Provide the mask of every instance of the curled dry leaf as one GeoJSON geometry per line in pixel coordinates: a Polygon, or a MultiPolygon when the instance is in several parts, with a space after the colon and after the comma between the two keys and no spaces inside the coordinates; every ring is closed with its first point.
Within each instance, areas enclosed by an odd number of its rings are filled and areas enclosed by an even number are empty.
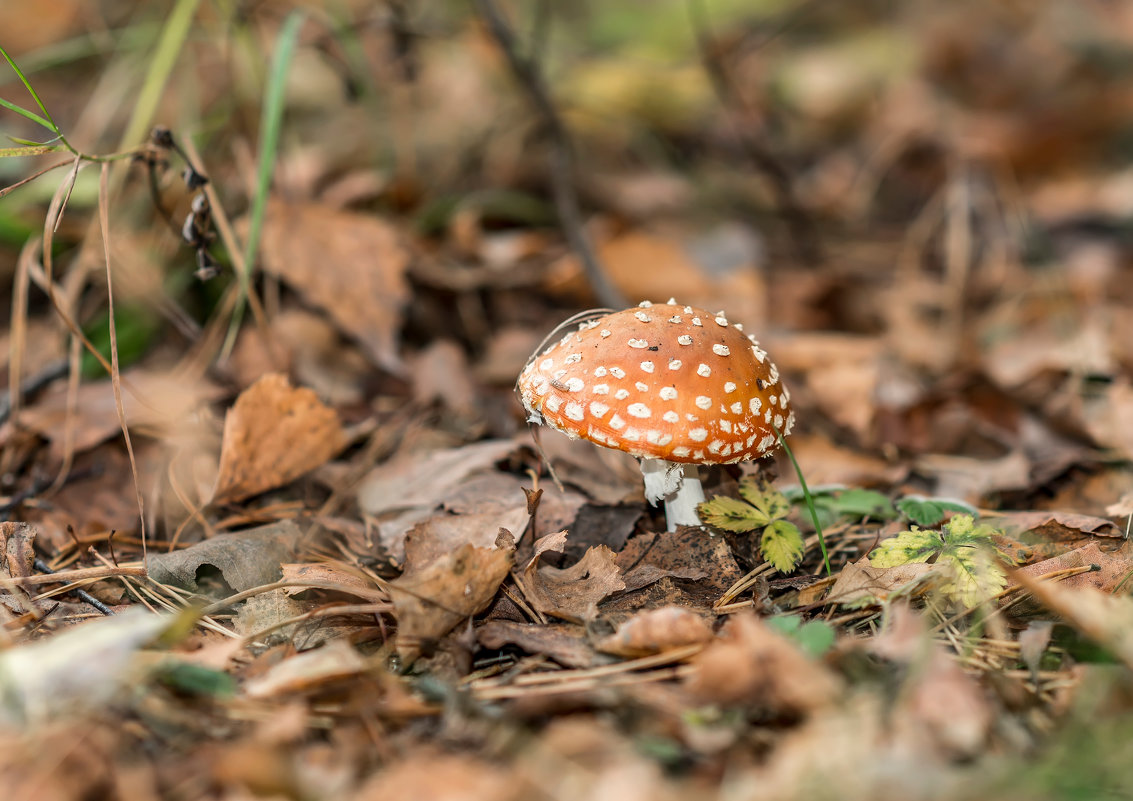
{"type": "Polygon", "coordinates": [[[621,624],[615,633],[599,641],[596,646],[598,650],[619,656],[631,658],[660,653],[674,648],[707,642],[713,638],[712,629],[701,616],[685,608],[677,606],[666,606],[639,613],[621,624]]]}
{"type": "Polygon", "coordinates": [[[301,584],[309,582],[323,590],[329,590],[371,601],[381,598],[385,595],[375,586],[374,581],[362,575],[359,571],[342,564],[324,563],[294,564],[282,564],[282,579],[296,583],[297,586],[284,588],[284,595],[294,595],[307,591],[301,584]]]}
{"type": "Polygon", "coordinates": [[[279,581],[282,571],[281,565],[290,560],[302,533],[294,521],[284,520],[279,522],[238,532],[218,536],[195,544],[183,550],[161,553],[151,551],[146,560],[149,577],[155,581],[196,591],[198,573],[202,567],[209,566],[220,572],[226,585],[239,592],[279,581]]]}
{"type": "Polygon", "coordinates": [[[687,680],[687,689],[701,701],[726,706],[754,706],[778,716],[793,717],[807,714],[829,704],[840,693],[841,681],[823,665],[808,658],[796,645],[753,615],[740,613],[729,619],[718,638],[692,660],[694,671],[687,680]]]}
{"type": "Polygon", "coordinates": [[[405,664],[411,663],[423,650],[423,646],[445,635],[463,620],[486,608],[511,569],[514,553],[514,543],[510,536],[498,538],[496,548],[483,548],[467,544],[428,563],[424,568],[389,583],[389,593],[394,605],[398,625],[397,650],[405,664]]]}
{"type": "Polygon", "coordinates": [[[1068,588],[1090,586],[1105,592],[1112,592],[1133,573],[1133,546],[1128,542],[1123,542],[1119,548],[1103,551],[1097,541],[1090,541],[1085,545],[1063,554],[1021,568],[1016,575],[1020,573],[1035,578],[1054,572],[1072,568],[1093,566],[1097,569],[1060,579],[1061,586],[1068,588]]]}
{"type": "Polygon", "coordinates": [[[0,522],[0,566],[8,577],[15,578],[26,577],[32,575],[35,556],[34,543],[37,533],[36,529],[26,522],[0,522]]]}
{"type": "Polygon", "coordinates": [[[375,364],[397,374],[404,370],[397,352],[397,333],[401,324],[401,311],[409,296],[405,272],[409,262],[409,254],[393,227],[376,217],[310,204],[290,204],[274,200],[269,203],[263,224],[262,247],[264,269],[289,283],[311,304],[323,310],[348,334],[358,340],[375,364]]]}
{"type": "Polygon", "coordinates": [[[338,417],[334,410],[321,403],[313,391],[305,388],[293,388],[284,375],[270,374],[264,376],[240,395],[226,416],[217,484],[212,499],[213,503],[238,501],[285,484],[326,462],[344,445],[344,437],[338,417]]]}
{"type": "Polygon", "coordinates": [[[561,552],[566,545],[566,530],[541,538],[535,545],[535,553],[524,569],[523,580],[525,593],[537,611],[575,622],[584,622],[597,617],[597,604],[613,593],[624,590],[626,586],[616,563],[616,555],[606,546],[591,547],[578,562],[568,568],[537,567],[540,557],[548,551],[561,552]]]}
{"type": "Polygon", "coordinates": [[[267,698],[287,693],[304,691],[318,685],[364,672],[367,668],[366,660],[343,638],[331,642],[324,646],[288,658],[274,665],[263,674],[248,682],[245,688],[247,696],[251,698],[267,698]]]}

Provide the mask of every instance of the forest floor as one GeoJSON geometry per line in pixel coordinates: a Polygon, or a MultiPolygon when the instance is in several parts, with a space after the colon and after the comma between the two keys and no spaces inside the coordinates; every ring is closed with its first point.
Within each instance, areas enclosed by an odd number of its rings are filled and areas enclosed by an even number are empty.
{"type": "Polygon", "coordinates": [[[0,777],[6,797],[40,801],[506,799],[1084,799],[1133,797],[1133,545],[1133,5],[1117,3],[806,3],[675,0],[599,4],[335,2],[235,4],[174,0],[168,16],[123,0],[64,0],[5,17],[0,49],[0,266],[9,318],[0,363],[10,389],[0,413],[0,777]],[[645,502],[640,464],[631,455],[528,426],[514,383],[549,334],[578,311],[673,299],[741,323],[776,364],[797,421],[783,448],[763,460],[703,468],[706,526],[667,529],[664,511],[645,502]]]}

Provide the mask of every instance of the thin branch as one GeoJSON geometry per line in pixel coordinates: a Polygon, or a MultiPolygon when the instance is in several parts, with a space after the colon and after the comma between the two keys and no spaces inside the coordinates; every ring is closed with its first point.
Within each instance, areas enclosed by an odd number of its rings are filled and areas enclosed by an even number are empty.
{"type": "Polygon", "coordinates": [[[821,264],[824,258],[815,225],[796,198],[791,176],[779,159],[750,133],[756,115],[733,81],[713,41],[704,0],[687,0],[687,5],[702,63],[720,103],[730,111],[739,146],[753,166],[766,177],[775,192],[780,213],[786,224],[799,256],[804,263],[814,267],[821,264]]]}
{"type": "Polygon", "coordinates": [[[551,141],[550,163],[549,167],[552,192],[559,220],[571,248],[578,256],[597,299],[604,307],[623,308],[627,303],[605,274],[584,228],[577,194],[573,180],[574,165],[573,152],[569,133],[553,103],[546,85],[536,63],[531,58],[522,56],[514,33],[502,17],[493,0],[471,0],[492,37],[503,52],[513,75],[535,109],[551,141]]]}

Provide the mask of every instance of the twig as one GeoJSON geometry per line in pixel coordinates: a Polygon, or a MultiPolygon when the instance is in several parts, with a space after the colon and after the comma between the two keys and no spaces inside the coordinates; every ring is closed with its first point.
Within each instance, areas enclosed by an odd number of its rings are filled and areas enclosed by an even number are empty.
{"type": "Polygon", "coordinates": [[[514,77],[534,107],[551,141],[550,164],[551,186],[558,217],[571,248],[578,256],[597,299],[604,306],[623,308],[626,304],[620,293],[608,279],[584,229],[577,193],[573,181],[574,164],[570,136],[552,101],[542,76],[536,64],[531,58],[522,56],[513,31],[504,20],[493,0],[472,0],[477,12],[495,41],[504,54],[514,77]]]}
{"type": "Polygon", "coordinates": [[[146,575],[146,569],[142,566],[99,567],[81,568],[57,572],[51,571],[44,562],[42,567],[38,567],[42,560],[37,560],[36,568],[47,574],[16,577],[12,577],[8,580],[19,586],[33,586],[52,583],[67,583],[91,579],[100,579],[118,576],[131,576],[142,577],[146,575]]]}
{"type": "MultiPolygon", "coordinates": [[[[95,598],[84,590],[75,588],[72,592],[81,600],[104,615],[112,617],[115,613],[107,605],[95,598]]],[[[33,564],[36,569],[50,577],[54,578],[57,574],[41,559],[35,559],[33,564]]],[[[57,581],[64,581],[67,579],[62,579],[56,578],[57,581]]]]}
{"type": "Polygon", "coordinates": [[[689,14],[703,65],[721,105],[732,111],[733,124],[739,145],[746,157],[769,181],[776,195],[780,213],[786,223],[800,259],[807,265],[818,266],[824,259],[815,224],[797,200],[790,174],[774,154],[749,134],[755,115],[749,105],[735,85],[725,65],[714,47],[703,0],[687,0],[689,14]]]}

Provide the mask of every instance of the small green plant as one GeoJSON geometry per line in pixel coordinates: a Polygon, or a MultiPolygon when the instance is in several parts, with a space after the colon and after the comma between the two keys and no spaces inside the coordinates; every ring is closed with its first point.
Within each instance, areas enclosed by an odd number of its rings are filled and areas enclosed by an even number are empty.
{"type": "MultiPolygon", "coordinates": [[[[824,527],[832,526],[844,519],[859,521],[867,519],[884,521],[896,517],[897,513],[888,496],[876,491],[858,488],[847,488],[839,485],[811,489],[813,501],[819,520],[824,527]]],[[[787,489],[784,494],[796,506],[805,508],[805,500],[801,487],[787,489]]]]}
{"type": "Polygon", "coordinates": [[[785,496],[768,483],[753,476],[748,476],[741,480],[739,488],[742,499],[718,496],[699,505],[698,513],[702,521],[713,527],[737,533],[761,532],[760,553],[778,572],[787,573],[794,569],[801,560],[804,552],[804,541],[801,533],[795,524],[785,519],[791,510],[791,505],[785,496]]]}
{"type": "Polygon", "coordinates": [[[791,639],[808,655],[814,658],[820,657],[833,646],[836,638],[834,629],[826,622],[822,620],[812,620],[805,622],[797,615],[785,615],[766,618],[766,623],[775,630],[791,639]]]}
{"type": "Polygon", "coordinates": [[[975,508],[963,502],[944,498],[930,498],[919,495],[908,495],[896,501],[896,509],[907,518],[922,527],[929,527],[939,525],[950,512],[979,516],[975,508]]]}
{"type": "Polygon", "coordinates": [[[997,530],[987,525],[977,525],[972,515],[962,514],[954,517],[939,530],[924,529],[914,526],[896,536],[882,541],[869,556],[873,567],[886,568],[935,559],[943,578],[940,588],[946,597],[968,608],[973,607],[1002,591],[1006,585],[1006,575],[999,561],[1004,558],[992,539],[997,530]]]}

